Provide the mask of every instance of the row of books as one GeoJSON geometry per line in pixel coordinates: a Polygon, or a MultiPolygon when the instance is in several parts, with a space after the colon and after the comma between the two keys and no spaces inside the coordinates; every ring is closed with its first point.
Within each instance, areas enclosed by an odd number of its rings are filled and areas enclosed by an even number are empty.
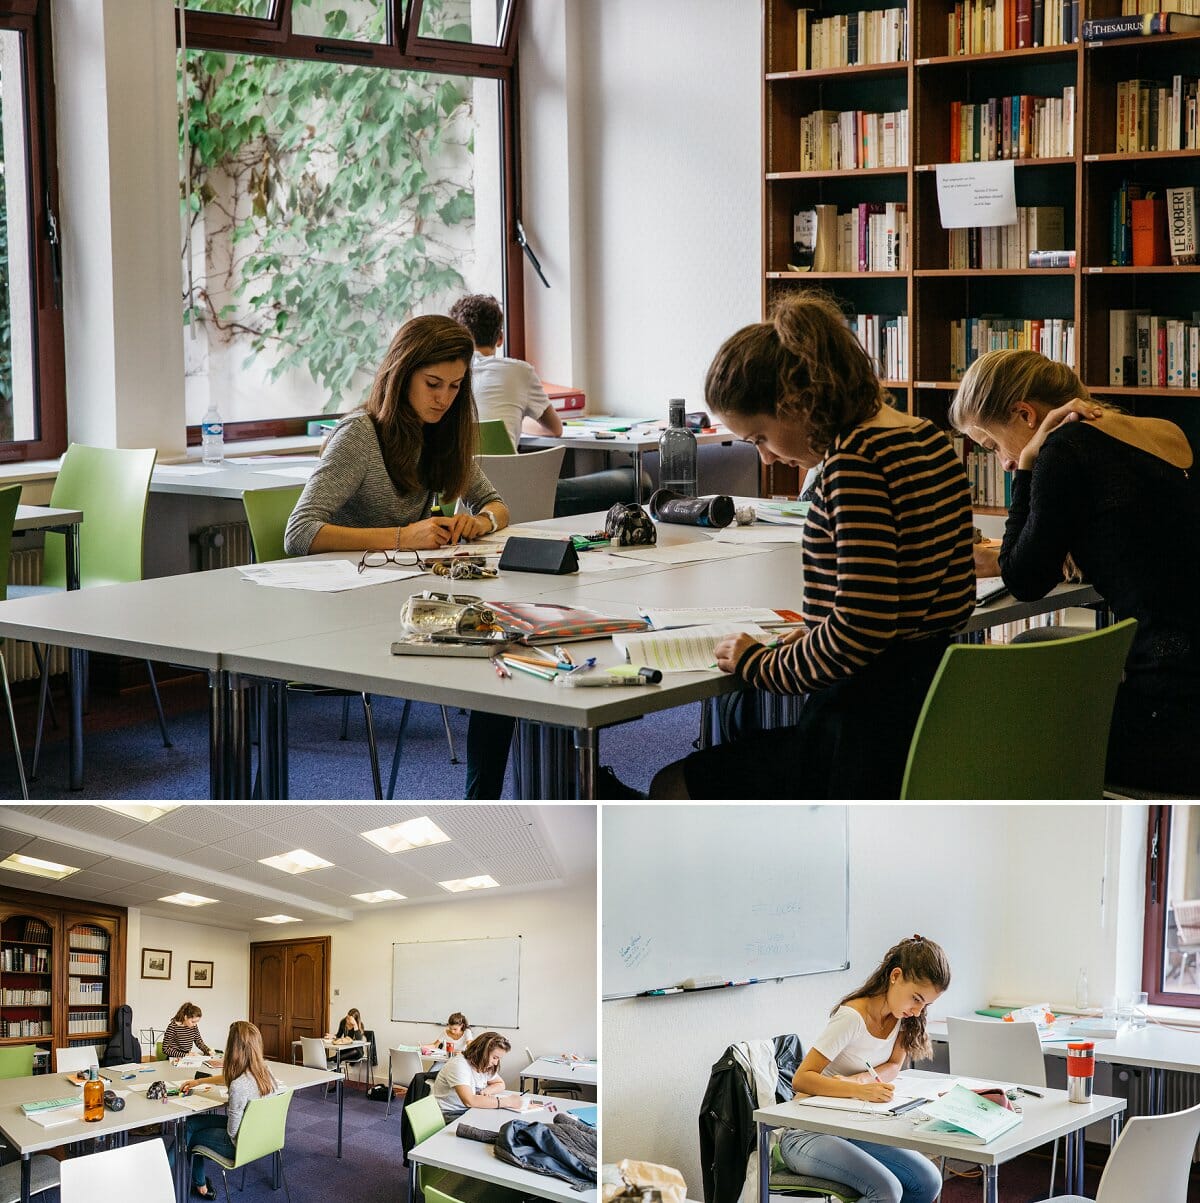
{"type": "Polygon", "coordinates": [[[28,990],[6,989],[0,992],[0,1001],[7,1006],[15,1005],[48,1006],[51,1002],[50,992],[46,990],[28,990]]]}
{"type": "Polygon", "coordinates": [[[976,54],[1031,47],[1066,45],[1078,40],[1081,0],[961,0],[948,15],[948,53],[953,54],[976,54]]]}
{"type": "MultiPolygon", "coordinates": [[[[1121,0],[1121,14],[1125,16],[1154,14],[1160,11],[1163,6],[1162,0],[1121,0]]],[[[1200,0],[1170,0],[1172,11],[1184,14],[1200,15],[1200,0]]]]}
{"type": "Polygon", "coordinates": [[[87,952],[71,949],[69,956],[68,968],[70,972],[91,975],[103,975],[107,973],[107,954],[87,952]]]}
{"type": "Polygon", "coordinates": [[[978,103],[952,101],[950,107],[949,148],[951,162],[987,161],[1007,159],[1026,159],[1071,156],[1074,152],[1075,112],[1075,87],[1064,87],[1062,97],[1021,95],[994,98],[978,103]]]}
{"type": "Polygon", "coordinates": [[[28,950],[19,948],[5,947],[0,954],[0,972],[18,972],[49,973],[49,949],[28,950]]]}
{"type": "Polygon", "coordinates": [[[1081,32],[1084,41],[1091,43],[1130,37],[1167,35],[1200,31],[1200,15],[1177,12],[1160,12],[1155,9],[1143,14],[1083,20],[1081,32]]]}
{"type": "Polygon", "coordinates": [[[73,949],[89,949],[103,951],[107,951],[109,947],[109,934],[86,929],[76,928],[69,932],[69,946],[73,949]]]}
{"type": "Polygon", "coordinates": [[[909,319],[907,315],[855,314],[847,318],[849,326],[873,363],[880,378],[887,380],[909,380],[908,352],[909,340],[909,319]]]}
{"type": "Polygon", "coordinates": [[[87,981],[74,977],[69,977],[68,1002],[73,1005],[102,1004],[104,1000],[104,992],[106,984],[104,981],[87,981]]]}
{"type": "Polygon", "coordinates": [[[799,124],[800,148],[798,171],[842,170],[902,166],[908,165],[908,110],[893,112],[840,111],[820,109],[802,117],[799,124]]]}
{"type": "Polygon", "coordinates": [[[1016,224],[999,227],[975,227],[949,230],[949,251],[948,268],[953,269],[1020,269],[1031,265],[1030,252],[1059,251],[1065,247],[1064,209],[1060,206],[1029,206],[1018,208],[1016,224]]]}
{"type": "Polygon", "coordinates": [[[1198,137],[1198,77],[1176,74],[1169,80],[1131,79],[1118,82],[1116,90],[1116,152],[1150,152],[1200,148],[1198,137]]]}
{"type": "Polygon", "coordinates": [[[1071,364],[1076,363],[1074,319],[1052,318],[1005,318],[982,316],[950,321],[950,379],[960,380],[970,365],[981,355],[991,350],[1006,349],[1037,350],[1050,359],[1071,364]]]}
{"type": "Polygon", "coordinates": [[[801,8],[797,10],[797,69],[820,69],[903,61],[908,59],[908,17],[906,7],[859,11],[817,18],[811,9],[801,8]]]}
{"type": "Polygon", "coordinates": [[[1111,199],[1110,265],[1117,266],[1189,265],[1197,262],[1196,186],[1171,187],[1155,190],[1133,181],[1123,180],[1111,199]]]}
{"type": "Polygon", "coordinates": [[[87,1034],[105,1030],[108,1022],[108,1015],[107,1010],[94,1010],[92,1011],[81,1011],[71,1013],[68,1020],[68,1034],[75,1035],[87,1034]]]}
{"type": "Polygon", "coordinates": [[[7,1020],[0,1023],[0,1030],[6,1038],[13,1038],[34,1037],[52,1034],[51,1022],[47,1020],[26,1019],[22,1020],[7,1020]]]}
{"type": "Polygon", "coordinates": [[[1109,314],[1109,383],[1113,386],[1200,389],[1200,310],[1194,311],[1189,318],[1155,315],[1146,309],[1112,309],[1109,314]]]}
{"type": "Polygon", "coordinates": [[[897,202],[865,202],[842,213],[835,204],[823,204],[794,214],[792,256],[788,266],[792,271],[839,272],[870,271],[904,271],[907,265],[909,240],[907,204],[897,202]]]}
{"type": "Polygon", "coordinates": [[[964,436],[956,434],[951,437],[956,454],[962,462],[967,474],[973,506],[1007,507],[1011,500],[1011,474],[1003,469],[999,458],[995,453],[987,451],[964,436]]]}

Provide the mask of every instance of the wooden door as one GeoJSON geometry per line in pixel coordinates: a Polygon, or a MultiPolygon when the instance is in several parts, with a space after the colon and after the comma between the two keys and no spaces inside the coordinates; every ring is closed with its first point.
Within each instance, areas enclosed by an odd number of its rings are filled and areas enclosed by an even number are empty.
{"type": "Polygon", "coordinates": [[[329,1001],[330,936],[303,940],[256,943],[251,945],[250,1018],[262,1031],[265,1055],[270,1059],[292,1060],[292,1040],[305,1036],[320,1036],[325,1032],[329,1001]]]}

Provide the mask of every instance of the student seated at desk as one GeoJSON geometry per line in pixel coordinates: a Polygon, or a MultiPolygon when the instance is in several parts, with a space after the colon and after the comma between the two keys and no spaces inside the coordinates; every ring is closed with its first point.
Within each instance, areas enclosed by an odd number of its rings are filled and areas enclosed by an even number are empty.
{"type": "MultiPolygon", "coordinates": [[[[745,634],[723,639],[715,649],[716,665],[754,687],[780,694],[808,694],[799,722],[704,750],[662,770],[652,786],[652,796],[707,798],[877,798],[898,796],[913,732],[928,689],[952,634],[963,628],[975,605],[970,495],[964,470],[945,434],[930,422],[892,409],[874,368],[833,300],[807,290],[781,298],[770,321],[744,327],[721,347],[707,373],[706,405],[735,435],[756,447],[764,464],[783,462],[806,471],[822,465],[803,535],[804,627],[767,647],[745,634]]],[[[796,604],[787,598],[761,599],[764,604],[796,604]]]]}
{"type": "MultiPolygon", "coordinates": [[[[489,534],[508,525],[509,511],[475,462],[476,419],[471,380],[472,341],[466,330],[446,316],[430,315],[413,318],[393,338],[363,408],[348,415],[334,428],[289,520],[285,534],[285,549],[290,556],[330,551],[380,551],[398,563],[417,563],[413,551],[434,549],[489,534]],[[440,493],[461,498],[468,512],[446,517],[431,516],[440,493]]],[[[498,798],[502,789],[513,719],[474,711],[468,726],[466,798],[498,798]]]]}
{"type": "Polygon", "coordinates": [[[994,351],[979,357],[966,372],[949,413],[953,425],[996,454],[1013,474],[1011,502],[1002,543],[986,543],[977,548],[976,567],[980,576],[1000,574],[1013,596],[1024,601],[1041,598],[1063,579],[1062,565],[1068,555],[1119,618],[1136,617],[1138,625],[1113,714],[1105,777],[1114,784],[1195,796],[1200,790],[1200,605],[1200,489],[1193,474],[1194,454],[1181,428],[1166,420],[1130,416],[1093,400],[1073,369],[1033,351],[994,351]]]}
{"type": "MultiPolygon", "coordinates": [[[[469,331],[476,346],[471,375],[479,420],[502,420],[516,451],[522,432],[560,437],[564,427],[534,368],[527,362],[497,354],[503,338],[503,313],[499,302],[491,295],[475,294],[464,297],[454,303],[449,314],[469,331]]],[[[565,516],[609,509],[615,502],[629,502],[634,484],[632,468],[618,468],[561,479],[556,488],[555,516],[565,516]]],[[[643,472],[642,495],[650,488],[649,476],[643,472]]]]}
{"type": "MultiPolygon", "coordinates": [[[[181,1082],[181,1090],[186,1094],[195,1089],[228,1084],[228,1099],[225,1115],[199,1113],[188,1117],[186,1123],[186,1144],[189,1152],[198,1143],[232,1159],[235,1155],[236,1138],[247,1105],[250,1101],[276,1093],[284,1088],[271,1073],[265,1060],[261,1034],[257,1026],[248,1021],[236,1021],[229,1027],[224,1056],[224,1069],[221,1075],[181,1082]]],[[[191,1156],[191,1177],[193,1194],[206,1199],[216,1198],[212,1181],[205,1178],[203,1157],[191,1156]]]]}
{"type": "Polygon", "coordinates": [[[431,1043],[433,1048],[445,1048],[452,1056],[456,1051],[461,1051],[474,1040],[474,1035],[469,1027],[465,1014],[456,1011],[449,1016],[444,1027],[439,1032],[437,1039],[431,1043]]]}
{"type": "Polygon", "coordinates": [[[498,1071],[503,1054],[512,1050],[509,1041],[497,1032],[484,1032],[477,1037],[461,1052],[450,1058],[438,1073],[434,1081],[432,1092],[448,1122],[463,1114],[470,1108],[504,1108],[516,1111],[523,1110],[523,1101],[519,1094],[508,1093],[506,1086],[498,1071]]]}
{"type": "MultiPolygon", "coordinates": [[[[950,985],[950,967],[945,953],[938,944],[916,935],[893,946],[868,980],[837,1003],[823,1032],[815,1039],[794,1075],[791,1086],[799,1093],[886,1103],[894,1094],[891,1082],[903,1067],[906,1057],[927,1059],[931,1054],[924,1010],[950,985]]],[[[789,1128],[780,1139],[779,1151],[790,1172],[834,1181],[860,1193],[862,1203],[933,1203],[942,1189],[941,1175],[933,1162],[917,1151],[789,1128]]]]}
{"type": "MultiPolygon", "coordinates": [[[[358,1008],[351,1008],[348,1013],[340,1022],[334,1038],[339,1040],[347,1039],[367,1041],[365,1026],[358,1008]]],[[[342,1051],[340,1055],[340,1062],[345,1063],[355,1062],[362,1059],[365,1051],[359,1047],[342,1051]]]]}
{"type": "Polygon", "coordinates": [[[188,1055],[196,1045],[204,1055],[211,1055],[212,1051],[204,1041],[198,1029],[198,1023],[203,1014],[199,1007],[189,1002],[184,1002],[165,1030],[162,1042],[164,1056],[168,1058],[180,1058],[188,1055]]]}

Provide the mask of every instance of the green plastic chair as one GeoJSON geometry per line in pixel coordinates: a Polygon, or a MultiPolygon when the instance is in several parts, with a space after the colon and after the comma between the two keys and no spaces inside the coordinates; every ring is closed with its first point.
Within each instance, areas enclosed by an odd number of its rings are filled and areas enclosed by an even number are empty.
{"type": "MultiPolygon", "coordinates": [[[[0,602],[7,598],[8,580],[13,527],[22,489],[20,484],[0,489],[0,602]]],[[[13,750],[23,799],[29,798],[6,665],[3,654],[0,650],[0,681],[2,685],[13,750]]],[[[4,644],[0,639],[0,649],[4,644]]]]}
{"type": "Polygon", "coordinates": [[[1098,631],[1056,641],[1009,645],[955,645],[948,649],[929,689],[911,744],[901,795],[905,799],[981,799],[1102,798],[1106,750],[1113,706],[1137,623],[1129,619],[1098,631]]]}
{"type": "Polygon", "coordinates": [[[477,454],[494,455],[511,455],[516,453],[516,449],[513,444],[506,426],[501,420],[487,420],[478,422],[479,445],[477,454]]]}
{"type": "MultiPolygon", "coordinates": [[[[53,507],[82,510],[85,518],[79,529],[80,589],[142,580],[143,574],[143,542],[150,481],[157,454],[156,450],[103,448],[71,443],[62,459],[49,504],[53,507]]],[[[67,588],[66,535],[48,532],[45,537],[42,588],[67,588]]],[[[36,779],[50,677],[42,666],[35,746],[30,776],[36,779]]],[[[152,664],[146,664],[164,747],[172,747],[152,664]]]]}
{"type": "MultiPolygon", "coordinates": [[[[416,1186],[425,1203],[518,1203],[523,1197],[520,1193],[470,1178],[454,1172],[414,1163],[417,1169],[416,1186]]],[[[430,1095],[405,1107],[405,1113],[412,1129],[415,1147],[446,1127],[446,1122],[436,1099],[430,1095]]]]}
{"type": "Polygon", "coordinates": [[[154,1051],[155,1055],[155,1061],[163,1061],[167,1059],[164,1050],[162,1041],[156,1042],[154,1051]]]}
{"type": "Polygon", "coordinates": [[[31,1045],[0,1047],[0,1079],[7,1079],[32,1076],[34,1062],[35,1046],[31,1045]]]}
{"type": "Polygon", "coordinates": [[[783,1161],[779,1146],[775,1144],[771,1146],[769,1187],[771,1194],[782,1194],[797,1199],[824,1199],[828,1203],[858,1203],[861,1195],[845,1185],[821,1178],[791,1173],[783,1161]]]}
{"type": "Polygon", "coordinates": [[[290,1203],[290,1192],[283,1169],[282,1151],[285,1145],[287,1115],[292,1095],[291,1089],[279,1093],[252,1100],[246,1106],[235,1140],[235,1154],[232,1160],[202,1144],[198,1144],[191,1149],[191,1154],[208,1158],[221,1168],[226,1197],[230,1198],[227,1174],[229,1170],[243,1169],[241,1189],[245,1189],[245,1169],[248,1164],[268,1156],[274,1157],[290,1203]]]}

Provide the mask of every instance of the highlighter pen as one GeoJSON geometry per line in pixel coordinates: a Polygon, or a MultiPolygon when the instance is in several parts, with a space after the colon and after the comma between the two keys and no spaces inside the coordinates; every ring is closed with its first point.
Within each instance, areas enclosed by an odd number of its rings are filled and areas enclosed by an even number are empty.
{"type": "Polygon", "coordinates": [[[553,671],[545,672],[521,661],[502,658],[502,662],[508,667],[538,678],[544,680],[553,680],[557,677],[553,671]]]}
{"type": "Polygon", "coordinates": [[[610,672],[597,672],[581,675],[575,672],[556,678],[556,683],[563,686],[575,687],[644,686],[662,683],[662,670],[644,667],[639,669],[637,675],[629,674],[614,675],[610,672]]]}

